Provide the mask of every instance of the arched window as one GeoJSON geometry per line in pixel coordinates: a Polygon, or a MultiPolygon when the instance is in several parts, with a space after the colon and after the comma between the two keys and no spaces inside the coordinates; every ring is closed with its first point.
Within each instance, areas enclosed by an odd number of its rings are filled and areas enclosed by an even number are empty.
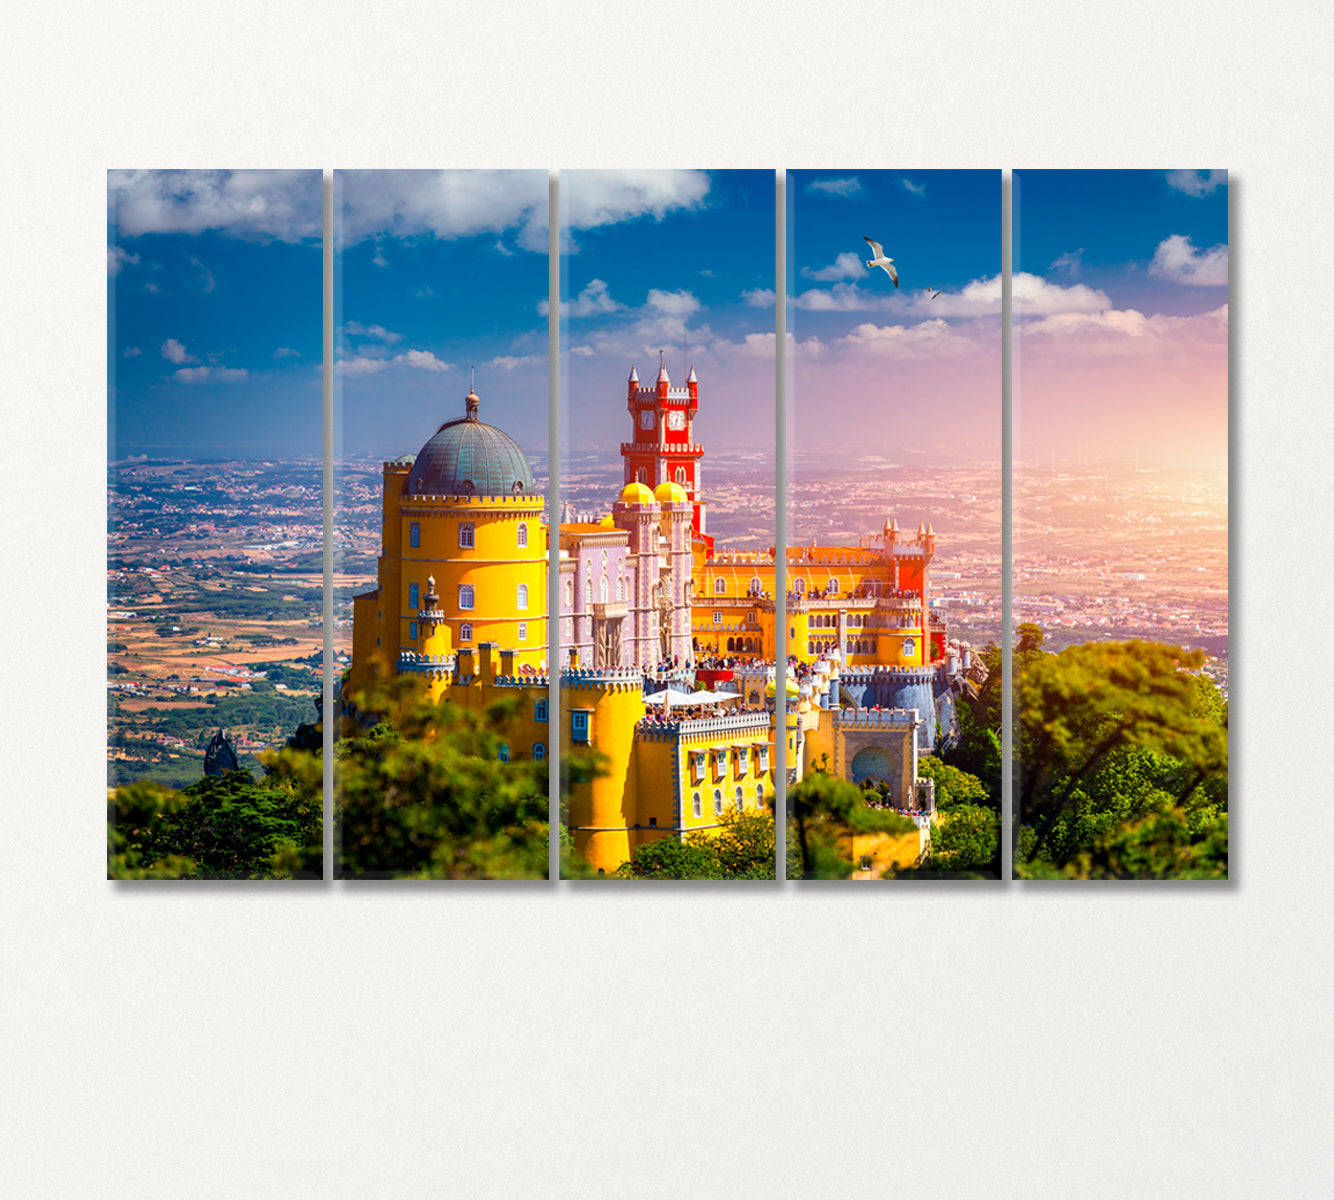
{"type": "Polygon", "coordinates": [[[902,650],[903,657],[912,657],[915,653],[916,648],[914,639],[910,637],[903,639],[902,650]]]}
{"type": "Polygon", "coordinates": [[[605,572],[601,577],[599,590],[600,598],[600,602],[604,604],[608,602],[609,598],[609,582],[605,572]]]}
{"type": "Polygon", "coordinates": [[[677,467],[675,475],[675,481],[677,484],[684,485],[686,484],[686,471],[684,467],[677,467]]]}
{"type": "Polygon", "coordinates": [[[517,530],[517,544],[519,548],[528,548],[528,525],[524,522],[519,522],[517,530]]]}
{"type": "Polygon", "coordinates": [[[830,577],[827,584],[827,590],[829,595],[836,595],[839,591],[839,583],[838,579],[834,577],[830,577]]]}
{"type": "Polygon", "coordinates": [[[528,586],[522,583],[517,585],[516,594],[516,608],[521,611],[527,610],[528,606],[528,586]]]}
{"type": "Polygon", "coordinates": [[[735,638],[729,637],[727,641],[727,650],[731,652],[736,651],[735,638]]]}
{"type": "Polygon", "coordinates": [[[413,641],[417,640],[418,629],[416,621],[411,621],[409,627],[409,640],[413,641]]]}
{"type": "Polygon", "coordinates": [[[695,791],[692,798],[693,802],[693,816],[699,819],[702,815],[702,807],[701,794],[699,791],[695,791]]]}
{"type": "Polygon", "coordinates": [[[548,722],[548,702],[546,698],[539,698],[535,704],[535,721],[541,723],[548,722]]]}
{"type": "Polygon", "coordinates": [[[762,590],[762,580],[757,576],[753,576],[750,581],[748,587],[748,594],[752,596],[758,596],[762,590]]]}
{"type": "Polygon", "coordinates": [[[410,547],[415,548],[420,548],[420,524],[417,522],[412,522],[409,531],[410,535],[409,539],[410,547]]]}
{"type": "Polygon", "coordinates": [[[744,804],[743,789],[741,785],[737,785],[735,789],[735,806],[738,813],[742,812],[744,808],[744,804]]]}
{"type": "Polygon", "coordinates": [[[475,526],[473,522],[461,522],[459,526],[458,535],[458,545],[463,548],[473,548],[475,544],[475,526]]]}
{"type": "Polygon", "coordinates": [[[726,580],[720,577],[715,580],[715,595],[722,595],[726,593],[726,580]]]}
{"type": "Polygon", "coordinates": [[[616,590],[616,598],[618,602],[623,601],[625,597],[624,593],[625,587],[623,578],[618,574],[616,590]]]}
{"type": "Polygon", "coordinates": [[[520,622],[517,628],[516,640],[520,642],[525,642],[527,635],[527,624],[524,622],[520,622]]]}
{"type": "Polygon", "coordinates": [[[409,588],[408,607],[415,610],[419,608],[419,585],[415,582],[410,584],[409,588]]]}
{"type": "Polygon", "coordinates": [[[461,610],[473,610],[475,605],[474,602],[474,590],[472,585],[459,585],[458,590],[458,608],[461,610]]]}
{"type": "Polygon", "coordinates": [[[545,748],[543,744],[539,742],[533,745],[532,754],[533,761],[537,762],[541,762],[545,760],[546,754],[545,748]]]}
{"type": "Polygon", "coordinates": [[[574,579],[567,579],[565,583],[565,606],[568,608],[573,608],[574,602],[574,579]]]}
{"type": "Polygon", "coordinates": [[[723,794],[720,788],[714,788],[714,809],[715,815],[721,815],[723,811],[723,794]]]}
{"type": "Polygon", "coordinates": [[[609,558],[608,551],[604,548],[601,553],[601,563],[605,574],[608,566],[609,558]]]}
{"type": "Polygon", "coordinates": [[[647,471],[645,467],[640,467],[637,472],[637,482],[643,484],[647,484],[647,471]]]}
{"type": "Polygon", "coordinates": [[[459,633],[459,638],[460,642],[467,642],[472,640],[472,625],[469,623],[464,623],[460,626],[459,633]]]}
{"type": "Polygon", "coordinates": [[[509,749],[508,744],[502,744],[498,753],[498,759],[502,762],[509,762],[509,749]]]}
{"type": "Polygon", "coordinates": [[[756,786],[756,805],[757,809],[762,809],[764,802],[764,787],[762,783],[758,783],[756,786]]]}
{"type": "Polygon", "coordinates": [[[799,596],[804,595],[806,588],[806,580],[802,577],[798,577],[795,581],[793,587],[794,593],[799,596]]]}

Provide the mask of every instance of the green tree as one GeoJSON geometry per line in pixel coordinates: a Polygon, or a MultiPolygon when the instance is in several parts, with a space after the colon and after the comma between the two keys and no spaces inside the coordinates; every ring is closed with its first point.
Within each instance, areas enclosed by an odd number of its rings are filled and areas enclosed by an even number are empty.
{"type": "Polygon", "coordinates": [[[980,877],[996,877],[999,872],[999,815],[996,809],[986,805],[963,802],[957,804],[940,814],[933,828],[929,869],[934,873],[980,877]]]}
{"type": "Polygon", "coordinates": [[[990,803],[989,793],[980,779],[973,775],[931,756],[927,756],[919,760],[918,777],[934,779],[935,785],[935,804],[937,809],[947,809],[959,804],[986,805],[990,803]]]}
{"type": "Polygon", "coordinates": [[[681,840],[671,836],[664,836],[635,847],[630,860],[618,867],[612,876],[618,878],[651,879],[717,879],[723,876],[717,853],[709,842],[681,840]]]}
{"type": "Polygon", "coordinates": [[[775,879],[776,840],[774,819],[770,813],[736,811],[729,807],[721,817],[721,829],[716,832],[697,831],[687,834],[684,839],[666,836],[636,847],[629,861],[621,865],[613,875],[619,878],[759,879],[775,879]]]}
{"type": "Polygon", "coordinates": [[[902,834],[916,829],[911,819],[888,810],[868,807],[862,790],[852,783],[832,776],[820,768],[815,768],[800,782],[788,789],[787,798],[789,825],[787,870],[789,878],[847,878],[853,870],[852,861],[842,853],[840,842],[853,833],[873,833],[902,834]]]}

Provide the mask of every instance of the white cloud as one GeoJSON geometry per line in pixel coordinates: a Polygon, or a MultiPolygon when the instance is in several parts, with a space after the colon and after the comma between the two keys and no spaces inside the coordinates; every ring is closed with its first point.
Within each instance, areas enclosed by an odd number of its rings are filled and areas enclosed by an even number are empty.
{"type": "Polygon", "coordinates": [[[433,287],[429,284],[425,284],[415,289],[412,294],[413,298],[429,299],[435,295],[433,287]]]}
{"type": "Polygon", "coordinates": [[[127,347],[123,352],[123,358],[130,358],[137,357],[142,354],[142,350],[138,347],[127,347]]]}
{"type": "Polygon", "coordinates": [[[205,293],[212,293],[216,288],[216,281],[210,269],[199,259],[191,256],[190,263],[197,268],[199,273],[198,280],[200,286],[205,293]]]}
{"type": "Polygon", "coordinates": [[[511,371],[518,367],[527,366],[541,362],[546,363],[546,356],[528,355],[524,356],[498,356],[489,361],[488,365],[511,371]]]}
{"type": "MultiPolygon", "coordinates": [[[[574,300],[561,302],[560,313],[562,317],[586,317],[591,315],[617,312],[625,307],[610,296],[606,282],[599,279],[593,279],[574,300]]],[[[545,316],[549,314],[549,300],[543,299],[537,305],[539,314],[545,316]]]]}
{"type": "Polygon", "coordinates": [[[114,275],[118,273],[124,265],[137,265],[140,260],[140,255],[132,254],[117,246],[118,247],[108,247],[107,254],[107,260],[108,274],[114,275]]]}
{"type": "MultiPolygon", "coordinates": [[[[1015,272],[1012,286],[1013,310],[1016,315],[1041,315],[1064,312],[1095,312],[1110,308],[1112,303],[1106,293],[1083,284],[1064,286],[1026,272],[1015,272]]],[[[908,311],[940,317],[961,316],[979,316],[999,314],[1001,310],[1001,279],[999,275],[971,281],[958,292],[947,292],[936,300],[929,300],[925,293],[915,293],[908,311]]]]}
{"type": "Polygon", "coordinates": [[[388,266],[388,260],[384,257],[383,250],[379,242],[375,243],[375,253],[371,264],[382,268],[388,266]]]}
{"type": "Polygon", "coordinates": [[[176,340],[169,337],[161,346],[161,353],[163,358],[170,362],[178,364],[198,361],[197,357],[187,353],[185,346],[176,340]]]}
{"type": "Polygon", "coordinates": [[[248,376],[248,371],[241,368],[226,368],[206,365],[194,367],[184,367],[176,371],[172,377],[179,382],[188,384],[201,383],[207,381],[227,383],[243,382],[248,376]]]}
{"type": "Polygon", "coordinates": [[[1174,170],[1167,173],[1167,181],[1170,187],[1191,196],[1200,197],[1210,194],[1221,186],[1225,186],[1227,182],[1227,170],[1174,170]]]}
{"type": "Polygon", "coordinates": [[[694,170],[583,170],[562,178],[561,204],[564,221],[574,229],[588,229],[649,216],[659,221],[671,211],[699,208],[710,190],[710,180],[707,172],[694,170]]]}
{"type": "MultiPolygon", "coordinates": [[[[712,342],[708,350],[720,360],[739,359],[755,359],[773,361],[777,335],[773,332],[747,334],[741,342],[734,343],[721,340],[712,342]]],[[[799,343],[791,332],[787,332],[785,338],[788,354],[808,359],[820,358],[829,348],[815,335],[799,343]]]]}
{"type": "Polygon", "coordinates": [[[865,272],[863,261],[854,252],[843,252],[838,255],[833,264],[819,269],[802,268],[800,273],[804,277],[819,281],[831,281],[855,278],[865,272]]]}
{"type": "Polygon", "coordinates": [[[494,249],[503,256],[508,257],[514,256],[515,252],[504,245],[503,241],[498,239],[494,245],[494,249]]]}
{"type": "Polygon", "coordinates": [[[378,357],[360,354],[338,360],[334,367],[342,376],[350,378],[376,374],[390,367],[403,367],[434,372],[443,372],[455,369],[455,364],[440,360],[433,352],[413,349],[390,357],[378,357]]]}
{"type": "Polygon", "coordinates": [[[280,347],[275,351],[273,356],[275,360],[280,360],[290,357],[300,357],[300,352],[294,348],[286,347],[280,347]]]}
{"type": "Polygon", "coordinates": [[[403,335],[399,333],[387,330],[384,326],[377,324],[365,326],[355,321],[346,322],[343,328],[345,333],[352,336],[371,338],[389,344],[394,344],[401,340],[403,335]]]}
{"type": "Polygon", "coordinates": [[[1075,251],[1067,252],[1057,257],[1050,265],[1049,270],[1065,273],[1072,278],[1078,278],[1082,268],[1082,255],[1085,250],[1081,247],[1075,251]]]}
{"type": "Polygon", "coordinates": [[[1096,353],[1115,356],[1151,356],[1163,362],[1201,346],[1226,347],[1229,321],[1228,306],[1196,316],[1147,315],[1136,310],[1108,310],[1096,313],[1062,313],[1016,324],[1016,333],[1026,342],[1077,357],[1096,353]]]}
{"type": "Polygon", "coordinates": [[[1207,250],[1197,249],[1187,235],[1171,235],[1159,244],[1148,270],[1150,274],[1177,283],[1196,286],[1226,286],[1228,281],[1228,247],[1222,243],[1207,250]]]}
{"type": "Polygon", "coordinates": [[[775,300],[775,293],[773,289],[763,288],[744,291],[742,297],[746,304],[753,307],[762,308],[772,307],[775,300]]]}
{"type": "Polygon", "coordinates": [[[590,345],[579,345],[571,347],[569,353],[574,356],[587,357],[595,356],[596,350],[590,345]]]}
{"type": "Polygon", "coordinates": [[[934,318],[912,325],[878,326],[872,323],[860,324],[838,342],[840,346],[878,356],[902,359],[919,359],[945,355],[954,357],[980,349],[981,343],[952,327],[944,319],[934,318]]]}
{"type": "Polygon", "coordinates": [[[322,192],[320,171],[300,170],[262,170],[240,171],[198,170],[166,171],[134,170],[108,172],[108,206],[118,231],[127,236],[155,233],[197,234],[209,229],[233,236],[297,241],[322,237],[322,192]]]}
{"type": "Polygon", "coordinates": [[[861,193],[863,189],[858,177],[852,177],[817,180],[808,184],[805,190],[809,192],[820,192],[830,195],[848,198],[855,196],[861,193]]]}
{"type": "Polygon", "coordinates": [[[652,287],[647,294],[647,305],[669,316],[688,316],[700,310],[700,303],[694,295],[685,289],[670,292],[652,287]]]}
{"type": "Polygon", "coordinates": [[[904,176],[900,181],[904,188],[911,194],[918,197],[924,197],[926,190],[926,184],[915,184],[904,176]]]}
{"type": "Polygon", "coordinates": [[[861,289],[855,283],[837,283],[831,289],[810,289],[788,300],[793,307],[814,311],[859,311],[880,309],[889,307],[894,298],[888,295],[881,295],[861,289]]]}

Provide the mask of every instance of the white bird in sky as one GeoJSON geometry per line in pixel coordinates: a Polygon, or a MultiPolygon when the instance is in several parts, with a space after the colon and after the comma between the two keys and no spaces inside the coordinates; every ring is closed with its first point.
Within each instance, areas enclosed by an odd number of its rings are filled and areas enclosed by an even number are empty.
{"type": "Polygon", "coordinates": [[[939,297],[943,293],[943,289],[937,290],[930,285],[928,285],[927,289],[930,294],[929,299],[933,300],[939,297]]]}
{"type": "Polygon", "coordinates": [[[885,256],[881,244],[864,235],[864,239],[872,248],[875,258],[865,262],[868,268],[879,266],[885,270],[893,282],[895,287],[899,286],[898,274],[893,264],[893,259],[885,256]]]}

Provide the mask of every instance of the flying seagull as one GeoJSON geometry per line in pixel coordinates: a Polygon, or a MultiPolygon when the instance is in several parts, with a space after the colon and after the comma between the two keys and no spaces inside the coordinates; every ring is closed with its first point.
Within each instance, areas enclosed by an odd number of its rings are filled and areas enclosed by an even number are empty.
{"type": "Polygon", "coordinates": [[[875,258],[865,262],[868,268],[879,266],[885,270],[893,282],[895,287],[899,286],[898,274],[893,264],[893,259],[885,257],[881,244],[864,235],[864,239],[872,248],[875,258]]]}
{"type": "Polygon", "coordinates": [[[928,285],[927,290],[930,294],[929,299],[933,300],[943,294],[943,289],[939,290],[935,290],[931,285],[928,285]]]}

